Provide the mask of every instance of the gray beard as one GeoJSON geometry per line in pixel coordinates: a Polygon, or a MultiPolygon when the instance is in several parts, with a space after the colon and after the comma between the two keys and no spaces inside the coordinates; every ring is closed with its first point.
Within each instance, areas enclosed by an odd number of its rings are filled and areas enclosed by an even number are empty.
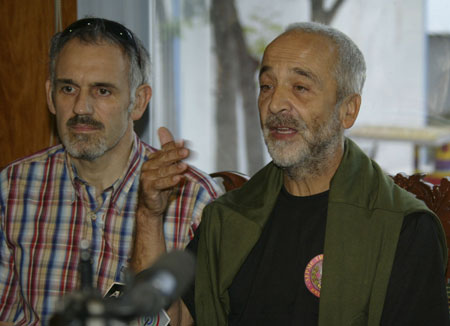
{"type": "Polygon", "coordinates": [[[272,115],[267,118],[264,124],[263,129],[264,139],[270,155],[272,157],[274,164],[284,169],[290,179],[299,180],[319,176],[327,169],[330,163],[330,159],[343,143],[343,129],[341,126],[339,118],[339,112],[336,108],[330,119],[321,125],[318,124],[314,125],[309,129],[306,124],[302,121],[286,115],[272,115]],[[301,138],[292,141],[276,140],[271,138],[270,131],[271,126],[282,125],[297,130],[301,138]]]}
{"type": "Polygon", "coordinates": [[[89,161],[93,161],[104,154],[108,150],[107,145],[105,139],[97,136],[95,140],[94,137],[86,135],[77,135],[75,136],[71,135],[63,142],[67,151],[71,156],[75,158],[89,161]]]}

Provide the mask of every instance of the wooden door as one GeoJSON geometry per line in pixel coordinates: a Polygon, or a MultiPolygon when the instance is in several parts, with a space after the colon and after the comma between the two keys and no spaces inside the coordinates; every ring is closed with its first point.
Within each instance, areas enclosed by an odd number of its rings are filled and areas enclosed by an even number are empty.
{"type": "MultiPolygon", "coordinates": [[[[13,160],[33,153],[50,145],[58,143],[53,118],[47,108],[45,93],[45,83],[48,73],[48,49],[51,38],[55,31],[54,0],[35,0],[31,1],[1,0],[0,5],[0,124],[0,169],[13,160]]],[[[75,20],[77,15],[76,0],[61,0],[62,10],[62,24],[63,28],[75,20]]]]}

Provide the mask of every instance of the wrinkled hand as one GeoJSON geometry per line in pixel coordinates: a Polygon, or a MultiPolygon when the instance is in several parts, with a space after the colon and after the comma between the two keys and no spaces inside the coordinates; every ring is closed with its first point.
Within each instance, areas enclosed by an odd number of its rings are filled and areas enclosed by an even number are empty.
{"type": "Polygon", "coordinates": [[[164,212],[167,206],[169,197],[174,187],[184,178],[183,174],[188,168],[187,164],[181,161],[189,156],[189,150],[185,148],[183,141],[175,142],[171,133],[167,128],[162,127],[158,129],[158,134],[161,146],[161,150],[151,154],[148,161],[143,164],[140,177],[139,202],[139,206],[143,207],[148,211],[149,215],[157,217],[161,216],[164,212]]]}

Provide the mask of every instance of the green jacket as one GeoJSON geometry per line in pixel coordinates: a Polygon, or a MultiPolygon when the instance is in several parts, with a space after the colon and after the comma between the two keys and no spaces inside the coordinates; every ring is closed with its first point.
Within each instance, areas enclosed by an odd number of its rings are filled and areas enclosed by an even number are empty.
{"type": "MultiPolygon", "coordinates": [[[[346,139],[343,159],[331,182],[328,207],[320,304],[319,309],[319,326],[338,325],[379,325],[399,235],[404,216],[413,212],[424,211],[434,215],[423,203],[408,192],[395,185],[391,179],[350,140],[346,139]]],[[[242,188],[228,193],[206,207],[203,213],[197,256],[197,266],[195,286],[195,299],[197,326],[227,325],[229,306],[228,289],[240,267],[259,238],[263,228],[271,213],[283,182],[282,170],[270,163],[246,183],[242,188]]],[[[446,267],[447,251],[444,233],[437,217],[436,222],[439,226],[443,257],[446,267]]]]}

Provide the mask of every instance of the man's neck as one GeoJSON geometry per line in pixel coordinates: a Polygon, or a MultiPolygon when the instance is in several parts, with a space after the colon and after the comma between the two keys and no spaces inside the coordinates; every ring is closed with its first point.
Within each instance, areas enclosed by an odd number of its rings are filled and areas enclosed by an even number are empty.
{"type": "Polygon", "coordinates": [[[330,184],[333,177],[339,166],[343,156],[343,149],[339,148],[328,161],[324,161],[324,165],[315,170],[321,173],[302,174],[302,177],[298,178],[284,170],[284,184],[287,191],[294,196],[310,196],[324,192],[330,189],[330,184]]]}
{"type": "Polygon", "coordinates": [[[118,179],[122,176],[127,166],[133,143],[133,133],[127,132],[122,140],[113,148],[104,153],[103,155],[92,161],[78,159],[71,157],[71,159],[76,168],[79,177],[96,188],[96,197],[100,196],[105,189],[109,187],[118,179]]]}

